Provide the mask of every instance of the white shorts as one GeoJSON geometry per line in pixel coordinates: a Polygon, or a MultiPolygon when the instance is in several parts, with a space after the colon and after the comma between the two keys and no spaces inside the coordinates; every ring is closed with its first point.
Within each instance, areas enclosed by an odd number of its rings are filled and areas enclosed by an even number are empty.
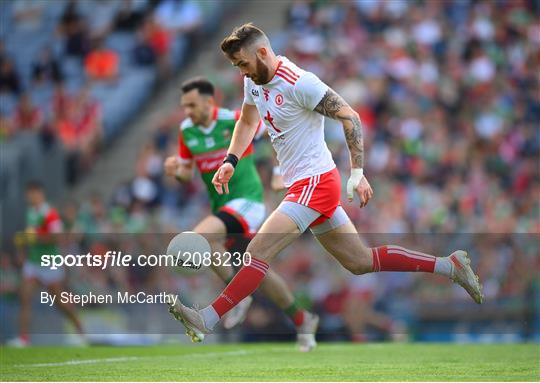
{"type": "Polygon", "coordinates": [[[278,206],[277,210],[286,215],[296,223],[299,230],[302,233],[309,227],[312,233],[317,236],[328,232],[349,222],[350,220],[342,206],[338,206],[330,218],[321,223],[315,225],[311,225],[322,215],[315,210],[301,204],[285,200],[278,206]]]}
{"type": "Polygon", "coordinates": [[[219,210],[229,214],[236,218],[242,226],[246,234],[256,233],[263,223],[266,217],[266,209],[264,203],[241,198],[237,198],[230,201],[219,210]]]}
{"type": "Polygon", "coordinates": [[[63,269],[59,268],[55,270],[52,270],[46,267],[42,267],[36,264],[26,261],[23,266],[23,278],[28,279],[32,278],[37,280],[43,284],[46,285],[62,281],[64,279],[65,273],[63,269]]]}

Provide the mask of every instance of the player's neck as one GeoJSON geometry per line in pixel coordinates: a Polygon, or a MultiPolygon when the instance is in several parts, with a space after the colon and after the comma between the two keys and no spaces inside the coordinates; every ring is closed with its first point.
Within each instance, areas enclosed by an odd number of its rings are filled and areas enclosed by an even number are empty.
{"type": "Polygon", "coordinates": [[[271,58],[269,64],[270,72],[272,75],[269,80],[268,82],[272,81],[274,79],[275,75],[276,72],[280,64],[280,58],[279,60],[278,56],[273,56],[273,58],[271,58]]]}
{"type": "Polygon", "coordinates": [[[212,107],[209,112],[207,118],[206,118],[201,122],[200,126],[204,128],[209,128],[212,124],[215,118],[214,119],[215,111],[215,107],[212,107]]]}
{"type": "Polygon", "coordinates": [[[209,118],[205,120],[201,123],[201,127],[205,128],[209,128],[211,125],[213,121],[213,119],[211,118],[209,118]]]}

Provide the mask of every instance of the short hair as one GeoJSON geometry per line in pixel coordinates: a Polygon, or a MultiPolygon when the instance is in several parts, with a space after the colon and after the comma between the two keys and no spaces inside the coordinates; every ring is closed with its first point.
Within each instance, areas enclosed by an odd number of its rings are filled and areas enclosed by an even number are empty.
{"type": "Polygon", "coordinates": [[[250,22],[251,23],[244,24],[238,27],[234,28],[230,35],[222,40],[221,45],[221,49],[228,57],[232,57],[236,53],[242,49],[242,48],[250,45],[254,42],[262,38],[268,40],[266,34],[260,29],[250,22]]]}
{"type": "Polygon", "coordinates": [[[214,96],[214,85],[207,79],[203,77],[197,77],[187,80],[181,85],[181,89],[184,94],[192,90],[197,89],[200,94],[203,95],[214,96]]]}
{"type": "Polygon", "coordinates": [[[36,180],[30,180],[26,185],[26,190],[29,191],[44,191],[44,187],[42,183],[40,181],[36,180]]]}

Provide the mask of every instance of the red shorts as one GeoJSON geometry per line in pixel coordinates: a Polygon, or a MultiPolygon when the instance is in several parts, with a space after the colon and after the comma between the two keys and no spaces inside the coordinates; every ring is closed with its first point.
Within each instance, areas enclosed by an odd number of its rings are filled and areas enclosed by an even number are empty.
{"type": "Polygon", "coordinates": [[[332,216],[336,209],[340,205],[341,185],[341,181],[338,169],[334,169],[325,173],[296,181],[290,186],[283,200],[302,204],[318,212],[322,215],[314,221],[310,226],[314,226],[324,222],[332,216]]]}

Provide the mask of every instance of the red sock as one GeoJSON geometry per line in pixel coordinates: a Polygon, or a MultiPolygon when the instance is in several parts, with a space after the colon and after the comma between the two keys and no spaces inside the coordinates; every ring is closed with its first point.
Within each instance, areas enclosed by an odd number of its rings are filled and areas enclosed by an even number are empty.
{"type": "Polygon", "coordinates": [[[304,321],[305,315],[305,311],[303,310],[298,310],[294,315],[292,318],[293,321],[296,327],[298,327],[302,325],[304,321]]]}
{"type": "Polygon", "coordinates": [[[419,252],[409,250],[398,246],[389,245],[371,249],[373,258],[373,272],[386,271],[422,272],[434,272],[436,258],[433,256],[419,252]]]}
{"type": "Polygon", "coordinates": [[[264,278],[269,267],[267,263],[254,258],[253,257],[250,265],[243,266],[216,300],[212,304],[212,306],[220,318],[245,298],[253,293],[258,287],[264,278]]]}

